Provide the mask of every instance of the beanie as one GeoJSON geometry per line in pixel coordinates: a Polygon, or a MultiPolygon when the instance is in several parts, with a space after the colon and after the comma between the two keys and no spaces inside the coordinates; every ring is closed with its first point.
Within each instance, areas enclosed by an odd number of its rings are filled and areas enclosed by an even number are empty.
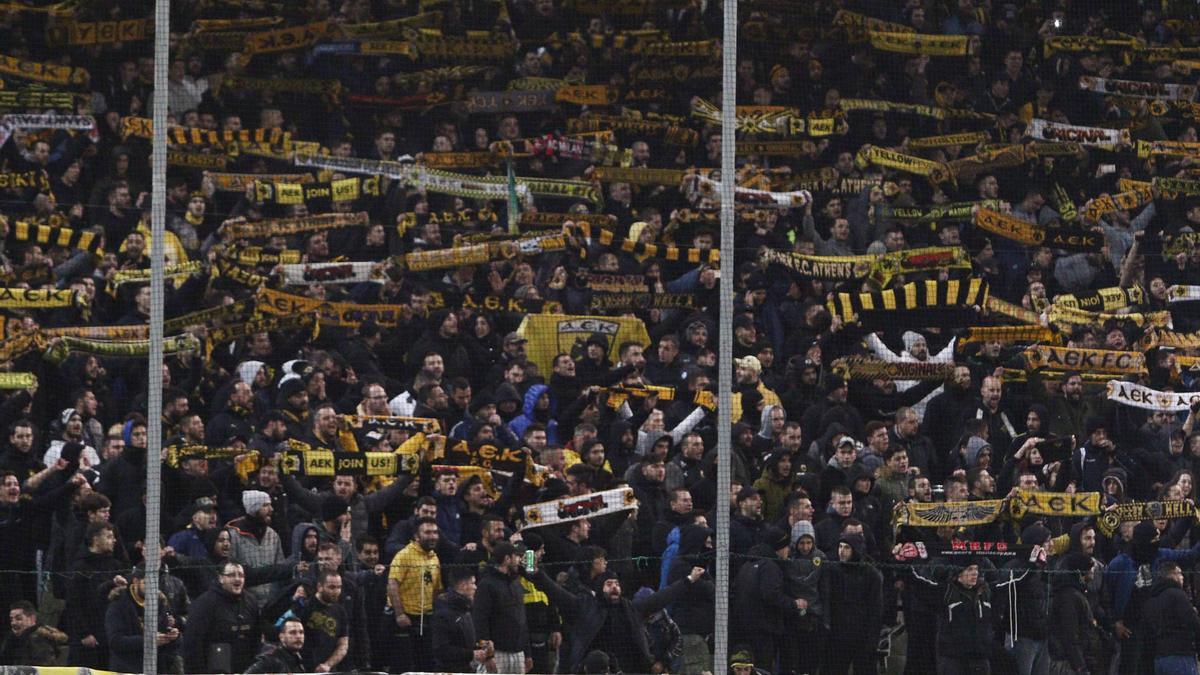
{"type": "Polygon", "coordinates": [[[331,521],[336,519],[347,512],[348,506],[345,501],[335,495],[329,495],[321,502],[321,515],[322,521],[331,521]]]}
{"type": "Polygon", "coordinates": [[[801,537],[808,536],[816,542],[815,529],[810,521],[801,520],[797,522],[792,526],[791,533],[791,540],[793,544],[797,543],[801,537]]]}
{"type": "Polygon", "coordinates": [[[258,490],[247,490],[242,493],[242,503],[246,513],[251,516],[257,513],[260,508],[265,505],[271,503],[270,496],[265,492],[258,490]]]}

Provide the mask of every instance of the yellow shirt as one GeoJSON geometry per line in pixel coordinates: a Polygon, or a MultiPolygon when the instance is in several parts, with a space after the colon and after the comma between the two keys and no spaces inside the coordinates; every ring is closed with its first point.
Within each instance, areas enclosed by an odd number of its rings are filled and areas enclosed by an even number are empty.
{"type": "Polygon", "coordinates": [[[404,612],[410,615],[430,614],[433,610],[433,599],[443,591],[438,557],[436,552],[423,550],[416,541],[410,543],[395,556],[391,563],[388,576],[389,580],[395,579],[399,585],[399,593],[404,612]]]}

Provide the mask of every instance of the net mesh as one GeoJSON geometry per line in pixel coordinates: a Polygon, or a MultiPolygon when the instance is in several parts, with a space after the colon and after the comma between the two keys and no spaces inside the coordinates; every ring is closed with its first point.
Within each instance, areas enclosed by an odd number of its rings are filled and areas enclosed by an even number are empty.
{"type": "Polygon", "coordinates": [[[628,672],[733,673],[1140,672],[1195,666],[1192,646],[1171,643],[1195,596],[1198,351],[1196,68],[1200,18],[1194,3],[866,3],[681,0],[209,0],[147,3],[22,0],[0,6],[0,420],[5,426],[0,497],[0,666],[66,666],[125,672],[628,672]]]}

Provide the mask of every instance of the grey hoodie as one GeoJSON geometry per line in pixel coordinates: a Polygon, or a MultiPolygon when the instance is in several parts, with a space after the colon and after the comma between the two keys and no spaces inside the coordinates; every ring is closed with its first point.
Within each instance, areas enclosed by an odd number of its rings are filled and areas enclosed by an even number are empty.
{"type": "Polygon", "coordinates": [[[967,442],[966,455],[964,459],[965,468],[968,470],[975,468],[979,462],[979,455],[984,448],[990,448],[991,446],[987,441],[980,437],[976,436],[971,436],[967,442]]]}

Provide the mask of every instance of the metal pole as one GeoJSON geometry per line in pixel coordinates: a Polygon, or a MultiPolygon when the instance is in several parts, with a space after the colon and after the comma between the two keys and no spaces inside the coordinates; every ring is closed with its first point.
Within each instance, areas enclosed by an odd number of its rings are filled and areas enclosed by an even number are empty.
{"type": "Polygon", "coordinates": [[[735,173],[737,10],[737,0],[723,0],[723,53],[721,155],[721,228],[720,249],[722,277],[719,283],[719,304],[718,449],[716,515],[716,607],[714,633],[714,673],[725,672],[728,667],[729,578],[730,494],[731,479],[732,423],[733,332],[734,238],[735,216],[734,207],[735,173]]]}
{"type": "Polygon", "coordinates": [[[151,265],[151,301],[149,337],[147,416],[148,422],[146,501],[146,529],[143,548],[145,569],[144,626],[143,643],[143,673],[157,673],[157,634],[159,607],[158,601],[160,557],[161,468],[159,460],[162,442],[162,384],[163,352],[165,219],[169,48],[169,0],[155,0],[154,76],[152,120],[153,126],[152,164],[151,265]]]}

